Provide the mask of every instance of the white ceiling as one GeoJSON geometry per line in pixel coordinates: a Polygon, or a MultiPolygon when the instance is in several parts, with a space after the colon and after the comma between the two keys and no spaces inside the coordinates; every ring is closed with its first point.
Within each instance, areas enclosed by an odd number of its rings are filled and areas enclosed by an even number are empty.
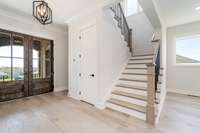
{"type": "MultiPolygon", "coordinates": [[[[106,0],[46,0],[44,1],[48,2],[53,11],[53,17],[54,23],[61,24],[65,24],[63,23],[74,16],[79,14],[85,10],[94,7],[92,6],[96,6],[106,0]]],[[[32,8],[33,10],[32,4],[33,0],[1,0],[0,3],[0,9],[3,9],[11,11],[16,13],[20,12],[18,13],[29,15],[31,16],[32,14],[32,8]]]]}
{"type": "Polygon", "coordinates": [[[167,26],[169,27],[182,24],[188,23],[196,21],[200,21],[200,10],[198,11],[195,10],[196,7],[200,6],[200,0],[157,0],[158,3],[159,1],[159,5],[165,20],[167,26]]]}

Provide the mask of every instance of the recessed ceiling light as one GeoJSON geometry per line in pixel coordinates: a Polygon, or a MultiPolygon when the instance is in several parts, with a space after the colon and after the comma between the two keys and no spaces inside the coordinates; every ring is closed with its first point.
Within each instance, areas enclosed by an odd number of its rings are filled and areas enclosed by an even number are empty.
{"type": "Polygon", "coordinates": [[[200,10],[200,6],[199,6],[195,8],[197,11],[200,10]]]}

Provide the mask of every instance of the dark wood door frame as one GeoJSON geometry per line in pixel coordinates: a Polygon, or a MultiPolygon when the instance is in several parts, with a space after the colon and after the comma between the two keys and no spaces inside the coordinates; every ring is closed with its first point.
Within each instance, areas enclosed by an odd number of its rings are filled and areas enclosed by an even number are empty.
{"type": "MultiPolygon", "coordinates": [[[[10,42],[12,46],[13,44],[13,35],[16,35],[21,36],[25,39],[23,40],[24,48],[24,81],[16,81],[0,82],[0,102],[5,101],[21,98],[44,93],[47,93],[47,91],[42,91],[42,90],[41,86],[38,88],[41,89],[41,93],[40,91],[37,93],[31,93],[31,89],[33,89],[32,68],[33,67],[32,60],[32,48],[33,38],[38,38],[36,37],[32,36],[15,32],[1,29],[0,28],[0,32],[3,33],[9,34],[11,35],[10,42]],[[23,91],[23,95],[15,96],[15,92],[16,93],[19,91],[23,91]],[[22,82],[24,83],[23,86],[19,86],[23,83],[22,82]]],[[[46,83],[46,86],[49,82],[49,86],[48,92],[52,92],[54,89],[54,53],[53,49],[54,44],[53,40],[43,39],[44,38],[40,38],[39,39],[43,40],[47,40],[50,41],[51,55],[50,60],[51,58],[51,75],[48,82],[47,79],[38,79],[37,82],[39,82],[41,84],[46,83]]],[[[12,54],[11,57],[12,59],[12,54]]]]}

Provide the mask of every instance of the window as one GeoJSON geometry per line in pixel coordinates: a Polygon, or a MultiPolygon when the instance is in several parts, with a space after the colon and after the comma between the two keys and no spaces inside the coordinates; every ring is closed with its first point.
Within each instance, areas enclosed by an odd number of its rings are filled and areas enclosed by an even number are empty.
{"type": "Polygon", "coordinates": [[[200,35],[195,35],[191,36],[183,37],[176,38],[176,64],[200,64],[200,35]]]}
{"type": "Polygon", "coordinates": [[[125,15],[128,16],[139,13],[140,12],[142,12],[142,9],[138,2],[138,0],[125,0],[125,15]]]}
{"type": "Polygon", "coordinates": [[[10,42],[11,40],[11,35],[9,34],[4,33],[0,33],[0,81],[5,81],[18,80],[22,80],[24,77],[24,54],[23,38],[14,35],[13,37],[13,41],[12,46],[10,42]]]}

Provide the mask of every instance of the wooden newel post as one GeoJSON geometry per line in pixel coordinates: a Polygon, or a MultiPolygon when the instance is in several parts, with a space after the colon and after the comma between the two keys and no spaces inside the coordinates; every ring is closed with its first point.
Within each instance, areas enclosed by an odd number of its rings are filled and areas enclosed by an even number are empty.
{"type": "Polygon", "coordinates": [[[147,123],[152,124],[150,125],[155,125],[155,65],[153,64],[147,64],[148,81],[147,86],[147,106],[146,119],[147,123]]]}

